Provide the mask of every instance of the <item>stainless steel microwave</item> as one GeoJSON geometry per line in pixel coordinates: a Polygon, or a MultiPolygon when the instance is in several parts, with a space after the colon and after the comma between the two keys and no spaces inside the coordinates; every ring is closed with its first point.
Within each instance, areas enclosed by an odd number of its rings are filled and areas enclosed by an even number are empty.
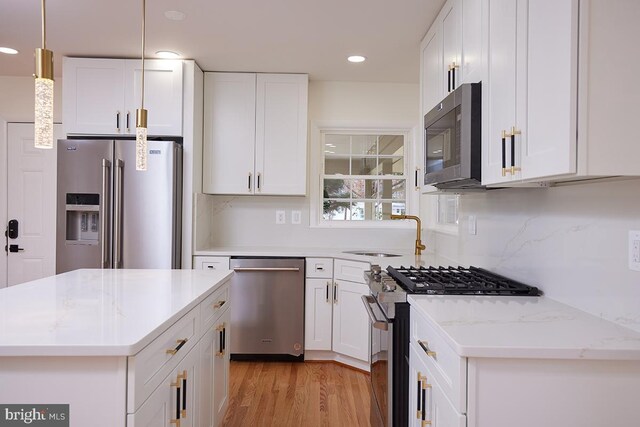
{"type": "Polygon", "coordinates": [[[474,83],[461,85],[424,116],[425,134],[425,145],[424,184],[433,185],[440,189],[451,189],[482,188],[481,181],[481,83],[474,83]]]}

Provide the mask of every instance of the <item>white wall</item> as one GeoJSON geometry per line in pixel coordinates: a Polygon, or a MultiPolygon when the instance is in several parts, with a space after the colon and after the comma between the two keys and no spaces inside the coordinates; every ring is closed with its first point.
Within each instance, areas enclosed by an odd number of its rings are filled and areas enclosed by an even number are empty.
{"type": "MultiPolygon", "coordinates": [[[[34,118],[35,97],[34,78],[30,77],[0,76],[0,117],[9,122],[33,122],[34,118]]],[[[62,118],[62,78],[56,78],[54,85],[54,122],[61,122],[62,118]]]]}
{"type": "MultiPolygon", "coordinates": [[[[225,246],[249,246],[322,247],[398,249],[412,252],[416,232],[412,229],[365,230],[313,228],[309,227],[309,211],[310,201],[308,197],[239,196],[235,197],[206,196],[198,198],[198,202],[208,204],[197,208],[198,234],[196,249],[225,246]],[[275,225],[275,209],[287,210],[287,225],[275,225]],[[302,225],[290,225],[290,210],[302,210],[302,225]],[[203,223],[210,220],[209,224],[203,223]]],[[[419,98],[419,88],[417,84],[404,84],[310,81],[309,86],[309,121],[360,123],[364,125],[402,123],[416,123],[419,98]]]]}
{"type": "Polygon", "coordinates": [[[462,264],[480,266],[513,279],[541,288],[547,296],[591,313],[640,331],[640,272],[628,270],[628,230],[640,230],[640,180],[592,183],[542,189],[511,189],[493,190],[485,193],[463,195],[460,200],[460,236],[428,232],[427,245],[433,247],[437,253],[462,264]],[[477,235],[468,235],[468,215],[477,215],[477,235]]]}

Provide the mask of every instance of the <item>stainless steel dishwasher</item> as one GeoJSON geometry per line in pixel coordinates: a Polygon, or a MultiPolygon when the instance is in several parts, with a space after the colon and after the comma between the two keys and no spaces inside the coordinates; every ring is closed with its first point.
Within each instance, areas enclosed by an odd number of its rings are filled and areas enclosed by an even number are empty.
{"type": "Polygon", "coordinates": [[[263,258],[231,257],[230,267],[235,273],[231,280],[231,298],[234,303],[231,313],[231,322],[234,338],[231,342],[231,360],[304,360],[304,289],[305,265],[304,258],[263,258]]]}

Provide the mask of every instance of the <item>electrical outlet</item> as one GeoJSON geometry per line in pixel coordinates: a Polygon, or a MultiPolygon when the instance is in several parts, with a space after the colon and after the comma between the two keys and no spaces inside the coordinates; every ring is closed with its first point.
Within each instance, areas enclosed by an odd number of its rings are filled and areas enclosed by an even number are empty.
{"type": "Polygon", "coordinates": [[[631,270],[640,271],[640,231],[629,231],[629,269],[631,270]]]}
{"type": "Polygon", "coordinates": [[[286,212],[283,210],[277,210],[276,213],[276,224],[286,224],[286,212]]]}
{"type": "Polygon", "coordinates": [[[294,224],[301,224],[301,211],[297,210],[293,210],[292,212],[291,210],[291,223],[294,224]]]}
{"type": "Polygon", "coordinates": [[[477,219],[475,215],[469,215],[468,220],[468,233],[471,235],[476,235],[477,233],[477,219]]]}

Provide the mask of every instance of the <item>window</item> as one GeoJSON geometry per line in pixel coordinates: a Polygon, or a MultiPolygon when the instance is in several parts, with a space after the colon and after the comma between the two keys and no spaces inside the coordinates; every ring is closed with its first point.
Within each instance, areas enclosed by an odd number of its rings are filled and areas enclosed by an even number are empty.
{"type": "Polygon", "coordinates": [[[391,133],[377,132],[321,131],[321,141],[323,149],[322,168],[320,176],[322,196],[321,221],[378,221],[390,219],[390,214],[405,214],[407,206],[407,191],[405,147],[407,136],[400,132],[391,133]]]}
{"type": "Polygon", "coordinates": [[[438,195],[437,202],[437,224],[447,226],[458,226],[458,214],[459,196],[455,195],[438,195]]]}

